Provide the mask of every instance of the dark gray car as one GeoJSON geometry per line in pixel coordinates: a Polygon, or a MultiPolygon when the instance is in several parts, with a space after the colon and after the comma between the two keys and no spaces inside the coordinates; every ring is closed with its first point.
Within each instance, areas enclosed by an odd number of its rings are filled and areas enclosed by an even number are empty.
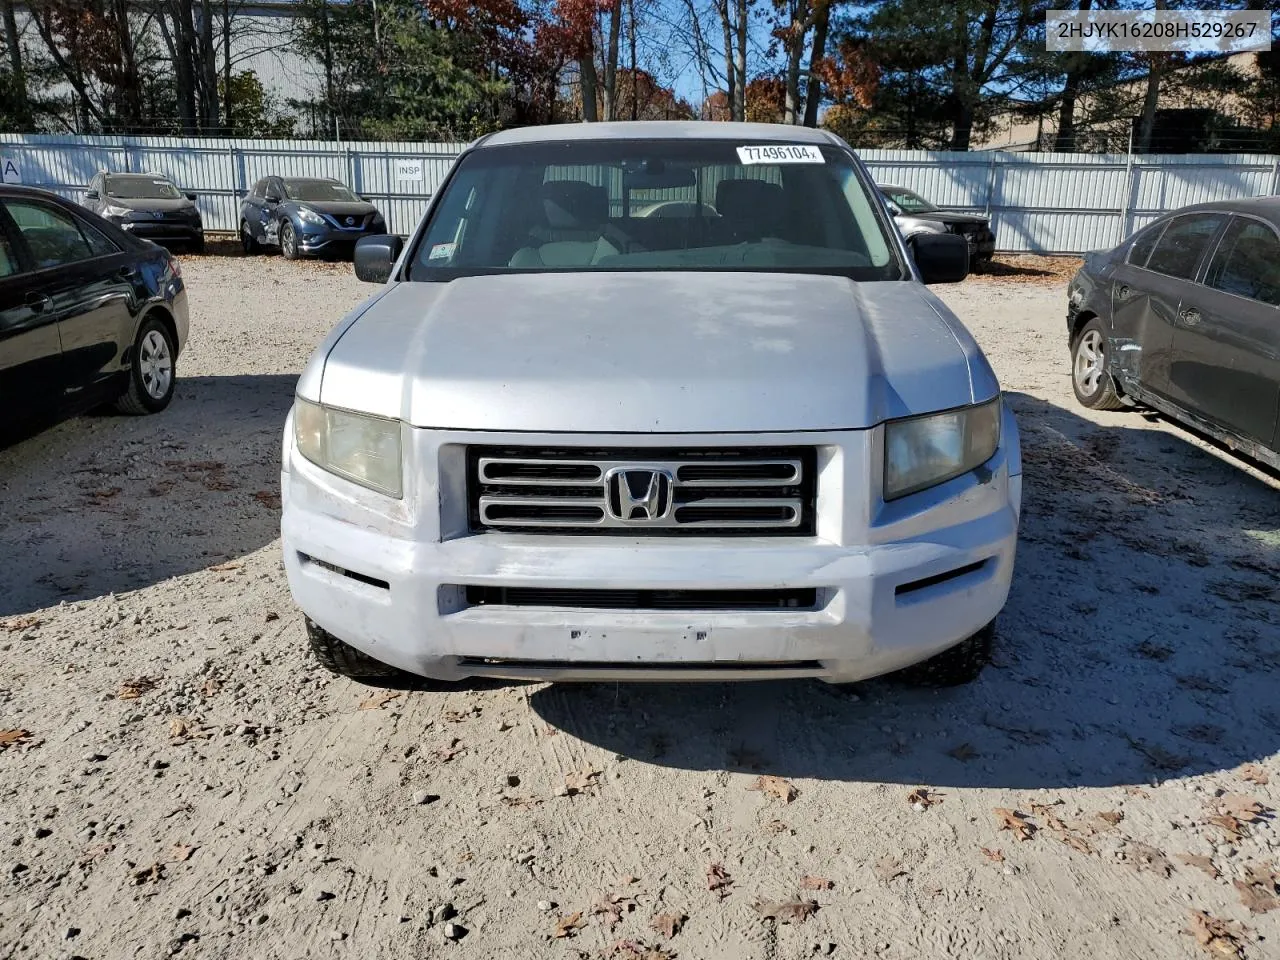
{"type": "Polygon", "coordinates": [[[270,176],[259,181],[244,198],[241,205],[240,237],[245,253],[257,253],[265,246],[278,246],[284,257],[291,260],[304,255],[350,255],[358,239],[365,236],[385,234],[387,230],[383,216],[371,203],[356,195],[345,185],[335,179],[297,178],[270,176]]]}
{"type": "Polygon", "coordinates": [[[968,245],[971,265],[978,270],[992,262],[995,250],[995,235],[988,218],[982,215],[945,210],[911,190],[901,186],[881,184],[878,188],[885,200],[903,237],[909,241],[920,235],[952,233],[964,237],[968,245]]]}
{"type": "Polygon", "coordinates": [[[160,243],[176,242],[188,245],[198,252],[204,249],[204,229],[194,193],[184,193],[168,177],[158,173],[111,173],[104,171],[97,174],[89,183],[82,205],[131,234],[160,243]]]}
{"type": "Polygon", "coordinates": [[[1074,390],[1081,403],[1096,410],[1137,403],[1150,406],[1274,467],[1280,468],[1280,254],[1280,197],[1194,205],[1162,217],[1112,250],[1089,254],[1069,286],[1068,324],[1074,390]]]}

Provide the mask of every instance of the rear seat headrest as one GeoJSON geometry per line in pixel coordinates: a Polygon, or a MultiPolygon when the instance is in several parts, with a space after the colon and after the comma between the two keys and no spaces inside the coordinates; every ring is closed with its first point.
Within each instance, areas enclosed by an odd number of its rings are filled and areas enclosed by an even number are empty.
{"type": "Polygon", "coordinates": [[[608,198],[606,188],[583,181],[569,180],[558,180],[544,183],[541,189],[542,206],[547,223],[551,228],[564,229],[595,228],[605,223],[608,218],[608,198]]]}

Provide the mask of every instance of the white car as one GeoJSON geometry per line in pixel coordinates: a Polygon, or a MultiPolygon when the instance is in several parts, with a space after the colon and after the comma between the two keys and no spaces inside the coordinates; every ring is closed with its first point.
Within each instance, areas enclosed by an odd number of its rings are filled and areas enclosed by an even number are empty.
{"type": "Polygon", "coordinates": [[[808,677],[846,683],[922,663],[915,676],[943,685],[973,679],[985,661],[1013,571],[1021,487],[1018,431],[993,372],[970,334],[923,282],[962,280],[968,265],[963,237],[925,237],[909,256],[864,167],[844,142],[824,131],[782,126],[684,122],[531,127],[488,136],[461,154],[412,238],[364,238],[356,249],[356,274],[384,286],[331,331],[302,374],[284,435],[282,544],[288,580],[318,659],[336,671],[368,679],[402,671],[445,682],[471,677],[643,680],[808,677]],[[684,201],[687,216],[642,216],[655,202],[684,201]]]}

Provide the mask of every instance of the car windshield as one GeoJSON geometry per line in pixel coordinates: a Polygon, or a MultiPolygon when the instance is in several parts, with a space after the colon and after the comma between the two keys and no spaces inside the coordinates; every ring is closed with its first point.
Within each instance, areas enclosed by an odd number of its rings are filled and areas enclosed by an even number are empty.
{"type": "Polygon", "coordinates": [[[175,185],[165,179],[140,177],[119,178],[111,177],[105,181],[106,196],[127,199],[180,199],[182,195],[175,185]]]}
{"type": "Polygon", "coordinates": [[[485,147],[463,156],[445,185],[424,232],[409,259],[408,280],[433,281],[478,274],[556,271],[718,271],[830,273],[858,280],[901,279],[910,275],[896,256],[865,179],[846,150],[831,146],[687,139],[676,141],[602,140],[485,147]]]}
{"type": "Polygon", "coordinates": [[[351,202],[357,200],[356,196],[345,186],[337,182],[324,180],[288,179],[284,182],[286,198],[303,201],[340,201],[351,202]]]}
{"type": "Polygon", "coordinates": [[[934,204],[912,191],[900,188],[880,188],[885,197],[895,203],[906,213],[912,213],[936,211],[941,209],[934,204]]]}

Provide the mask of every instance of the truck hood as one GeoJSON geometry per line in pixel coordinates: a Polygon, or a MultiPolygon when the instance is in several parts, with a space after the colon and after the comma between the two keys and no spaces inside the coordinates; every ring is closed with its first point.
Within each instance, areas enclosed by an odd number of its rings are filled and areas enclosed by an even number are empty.
{"type": "MultiPolygon", "coordinates": [[[[457,430],[628,433],[816,431],[868,427],[886,419],[949,408],[991,398],[999,390],[993,374],[967,331],[932,294],[916,282],[857,283],[838,277],[789,274],[662,272],[620,273],[581,272],[469,277],[445,283],[398,283],[387,288],[318,353],[320,402],[403,420],[415,426],[457,430]]],[[[299,387],[304,394],[315,388],[315,371],[309,370],[299,387]]]]}

